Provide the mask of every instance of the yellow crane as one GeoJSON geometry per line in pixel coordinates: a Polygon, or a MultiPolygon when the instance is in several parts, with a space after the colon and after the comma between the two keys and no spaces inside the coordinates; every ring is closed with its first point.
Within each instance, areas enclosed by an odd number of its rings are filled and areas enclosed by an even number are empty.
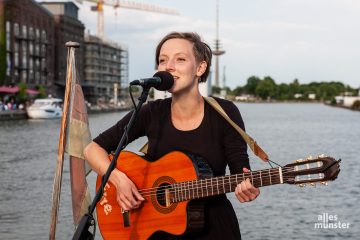
{"type": "Polygon", "coordinates": [[[103,10],[104,5],[111,6],[115,9],[120,8],[124,8],[144,11],[161,13],[166,14],[175,15],[179,15],[179,12],[174,9],[156,6],[155,5],[136,2],[132,1],[122,0],[85,0],[91,2],[96,3],[96,6],[92,6],[91,9],[93,11],[97,11],[98,13],[97,30],[97,36],[101,38],[105,37],[104,36],[104,8],[103,10]]]}

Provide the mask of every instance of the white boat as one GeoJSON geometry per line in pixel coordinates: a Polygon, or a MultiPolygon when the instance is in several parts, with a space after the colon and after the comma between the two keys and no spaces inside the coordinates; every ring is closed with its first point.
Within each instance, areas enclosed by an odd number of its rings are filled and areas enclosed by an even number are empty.
{"type": "Polygon", "coordinates": [[[53,98],[47,98],[45,99],[36,99],[32,105],[27,108],[27,114],[29,118],[37,119],[60,118],[62,115],[62,105],[63,101],[61,99],[53,98]]]}

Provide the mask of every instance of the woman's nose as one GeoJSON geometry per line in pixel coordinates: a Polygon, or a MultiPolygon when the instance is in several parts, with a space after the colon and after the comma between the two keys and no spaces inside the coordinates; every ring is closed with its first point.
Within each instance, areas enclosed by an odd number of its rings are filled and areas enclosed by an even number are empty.
{"type": "Polygon", "coordinates": [[[175,69],[174,61],[172,60],[168,60],[166,66],[166,71],[176,70],[175,69]]]}

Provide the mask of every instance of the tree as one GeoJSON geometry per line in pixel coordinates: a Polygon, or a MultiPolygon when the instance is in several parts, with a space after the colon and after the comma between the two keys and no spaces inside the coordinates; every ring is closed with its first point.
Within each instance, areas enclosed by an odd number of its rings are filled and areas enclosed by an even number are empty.
{"type": "Polygon", "coordinates": [[[236,87],[233,91],[232,89],[232,95],[237,96],[238,96],[245,92],[245,88],[240,86],[236,87]]]}
{"type": "Polygon", "coordinates": [[[220,94],[221,88],[217,86],[212,86],[212,93],[215,94],[220,94]]]}
{"type": "Polygon", "coordinates": [[[18,84],[19,90],[16,95],[16,100],[18,103],[22,103],[26,102],[27,98],[27,92],[26,94],[27,86],[25,83],[20,83],[18,84]]]}
{"type": "Polygon", "coordinates": [[[279,100],[288,100],[289,98],[289,86],[287,84],[283,83],[282,83],[276,88],[278,89],[277,93],[278,91],[277,98],[279,100]]]}
{"type": "Polygon", "coordinates": [[[256,89],[261,80],[261,79],[256,76],[252,76],[247,79],[247,83],[244,87],[245,91],[249,94],[251,94],[255,95],[256,93],[256,89]]]}
{"type": "Polygon", "coordinates": [[[265,100],[269,98],[274,98],[274,97],[276,94],[276,84],[274,80],[270,77],[266,76],[263,80],[259,81],[261,82],[257,85],[256,90],[256,95],[260,96],[263,100],[265,100]]]}
{"type": "Polygon", "coordinates": [[[36,87],[39,92],[37,96],[37,98],[46,98],[46,93],[45,88],[41,85],[39,85],[36,87]]]}

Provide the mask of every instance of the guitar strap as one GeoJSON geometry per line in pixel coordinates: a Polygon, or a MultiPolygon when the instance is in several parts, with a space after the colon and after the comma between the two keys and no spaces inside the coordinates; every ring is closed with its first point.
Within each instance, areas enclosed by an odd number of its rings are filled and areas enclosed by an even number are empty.
{"type": "MultiPolygon", "coordinates": [[[[256,156],[257,156],[264,161],[268,161],[268,156],[262,148],[257,144],[255,140],[251,137],[244,131],[234,122],[233,122],[227,114],[220,105],[214,98],[210,97],[204,97],[204,100],[218,112],[231,126],[235,128],[235,129],[242,137],[256,156]]],[[[139,151],[145,154],[147,153],[148,147],[148,143],[145,143],[145,144],[139,151]]]]}

